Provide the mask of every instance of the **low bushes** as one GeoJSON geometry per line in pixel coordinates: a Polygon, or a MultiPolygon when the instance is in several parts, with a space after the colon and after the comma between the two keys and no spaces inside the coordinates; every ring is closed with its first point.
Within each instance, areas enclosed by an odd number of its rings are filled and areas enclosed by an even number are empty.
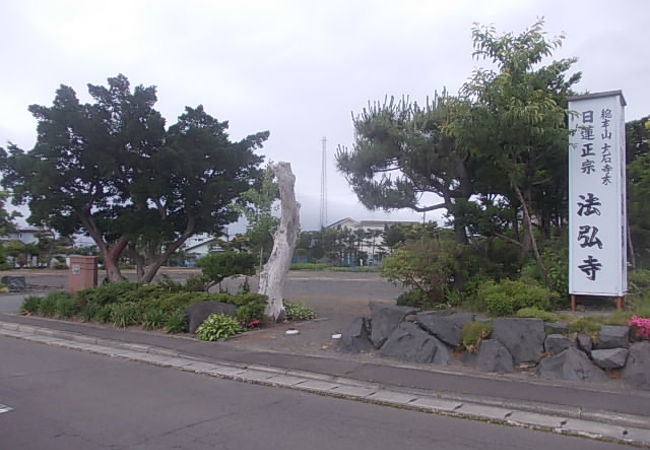
{"type": "Polygon", "coordinates": [[[214,340],[229,338],[246,330],[237,319],[227,315],[221,314],[212,314],[199,326],[196,332],[196,337],[201,340],[208,341],[216,341],[214,340]]]}
{"type": "Polygon", "coordinates": [[[296,321],[313,320],[316,316],[315,311],[308,306],[301,303],[297,303],[288,301],[283,301],[287,320],[298,320],[296,321]]]}
{"type": "MultiPolygon", "coordinates": [[[[170,333],[188,332],[188,321],[184,309],[196,302],[213,301],[231,304],[236,307],[234,320],[243,327],[254,328],[263,323],[267,299],[265,295],[250,292],[230,293],[211,293],[193,290],[198,285],[193,282],[184,285],[169,281],[157,285],[126,282],[113,283],[77,292],[73,295],[61,292],[53,292],[44,297],[29,296],[24,299],[21,309],[23,314],[37,314],[42,316],[68,319],[74,317],[87,322],[109,323],[121,328],[137,324],[148,330],[163,329],[170,333]]],[[[300,303],[285,302],[286,313],[289,320],[309,320],[315,317],[314,310],[300,303]]]]}
{"type": "Polygon", "coordinates": [[[479,305],[483,307],[485,311],[494,316],[506,316],[515,314],[515,312],[523,308],[532,307],[542,310],[546,310],[550,308],[555,294],[532,279],[522,280],[523,279],[515,280],[504,279],[498,282],[490,280],[481,283],[477,292],[477,300],[479,305]]]}

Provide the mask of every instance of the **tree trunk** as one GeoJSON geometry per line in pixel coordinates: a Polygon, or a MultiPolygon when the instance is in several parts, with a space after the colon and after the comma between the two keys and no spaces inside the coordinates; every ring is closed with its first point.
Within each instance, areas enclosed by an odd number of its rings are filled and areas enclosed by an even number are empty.
{"type": "Polygon", "coordinates": [[[151,283],[160,268],[178,248],[180,248],[183,244],[194,232],[196,222],[194,218],[190,217],[184,231],[178,239],[165,249],[158,258],[155,258],[147,267],[142,279],[146,283],[151,283]]]}
{"type": "Polygon", "coordinates": [[[110,282],[122,281],[126,278],[122,276],[119,266],[119,258],[126,247],[129,239],[122,235],[111,245],[107,244],[104,240],[102,234],[99,230],[90,214],[89,209],[84,213],[80,213],[79,217],[84,227],[99,248],[104,258],[104,264],[106,272],[106,280],[110,282]]]}
{"type": "Polygon", "coordinates": [[[631,229],[629,223],[629,216],[627,219],[627,252],[630,264],[632,270],[636,270],[636,256],[634,250],[631,229]]]}
{"type": "Polygon", "coordinates": [[[532,226],[532,222],[527,205],[527,203],[518,186],[513,182],[513,187],[521,203],[523,212],[525,230],[528,235],[530,244],[532,248],[535,259],[544,279],[545,284],[550,290],[551,286],[547,271],[540,256],[537,245],[532,226]]]}
{"type": "Polygon", "coordinates": [[[300,205],[296,201],[294,192],[295,178],[291,170],[290,164],[286,162],[280,162],[272,166],[279,185],[281,205],[281,217],[279,226],[274,235],[274,244],[271,254],[260,275],[259,287],[258,292],[268,297],[265,315],[275,321],[284,319],[283,293],[288,271],[296,245],[300,227],[299,216],[300,205]]]}
{"type": "Polygon", "coordinates": [[[102,251],[104,258],[104,262],[106,273],[106,278],[108,282],[116,282],[125,280],[125,277],[121,273],[119,266],[119,259],[129,240],[122,235],[112,246],[103,246],[102,251]]]}

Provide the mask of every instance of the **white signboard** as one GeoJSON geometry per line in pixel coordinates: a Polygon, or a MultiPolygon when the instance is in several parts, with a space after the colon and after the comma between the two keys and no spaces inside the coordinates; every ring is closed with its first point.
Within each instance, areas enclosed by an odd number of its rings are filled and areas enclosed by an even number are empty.
{"type": "Polygon", "coordinates": [[[625,132],[624,111],[625,101],[620,90],[569,98],[568,108],[573,112],[569,120],[570,134],[569,144],[569,294],[623,297],[627,290],[626,249],[625,162],[625,132]]]}

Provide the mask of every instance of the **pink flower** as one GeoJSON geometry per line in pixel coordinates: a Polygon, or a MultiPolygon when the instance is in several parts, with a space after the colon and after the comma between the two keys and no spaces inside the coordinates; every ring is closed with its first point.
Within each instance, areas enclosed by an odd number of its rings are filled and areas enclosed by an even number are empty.
{"type": "Polygon", "coordinates": [[[643,339],[650,339],[650,318],[645,318],[639,317],[635,315],[630,318],[627,324],[635,328],[636,336],[643,339]]]}

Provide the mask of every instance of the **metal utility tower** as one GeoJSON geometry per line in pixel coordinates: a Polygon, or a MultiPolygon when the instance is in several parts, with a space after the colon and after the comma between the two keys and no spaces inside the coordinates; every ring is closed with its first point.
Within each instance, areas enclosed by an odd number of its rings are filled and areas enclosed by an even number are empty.
{"type": "Polygon", "coordinates": [[[323,229],[327,224],[327,184],[326,165],[327,161],[326,156],[326,137],[323,137],[321,143],[322,141],[322,156],[321,179],[321,185],[320,208],[320,228],[323,229]]]}

